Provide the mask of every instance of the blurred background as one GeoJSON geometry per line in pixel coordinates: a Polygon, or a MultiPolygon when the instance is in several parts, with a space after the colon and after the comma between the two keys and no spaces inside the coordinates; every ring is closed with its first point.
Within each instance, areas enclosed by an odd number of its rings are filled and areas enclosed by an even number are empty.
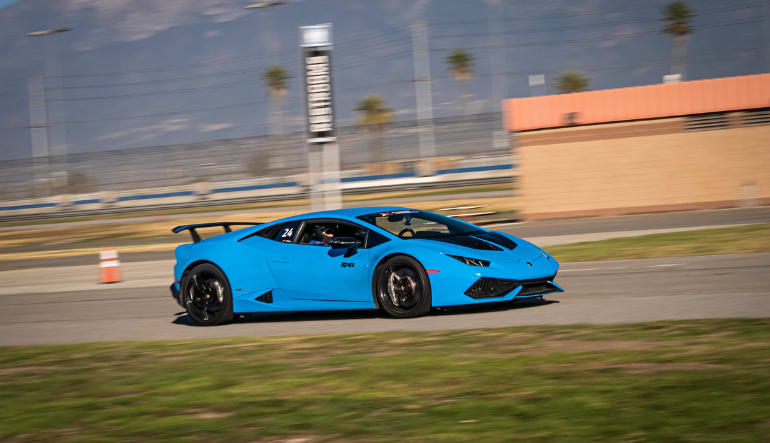
{"type": "MultiPolygon", "coordinates": [[[[654,1],[629,7],[608,0],[528,2],[494,0],[464,1],[269,1],[253,3],[219,0],[130,3],[120,2],[4,0],[0,12],[3,66],[0,84],[0,218],[127,205],[193,204],[197,200],[265,199],[271,186],[302,191],[309,184],[299,26],[328,22],[334,24],[333,83],[342,183],[378,185],[376,178],[406,178],[388,185],[414,185],[413,177],[445,176],[421,186],[434,188],[467,180],[477,185],[513,182],[520,173],[516,131],[639,119],[615,114],[581,123],[579,106],[562,104],[540,109],[524,108],[504,122],[503,100],[758,74],[770,70],[768,2],[755,0],[670,2],[654,1]],[[525,129],[512,122],[523,113],[534,120],[525,129]],[[537,111],[559,116],[556,125],[537,111]]],[[[664,110],[647,118],[682,116],[682,112],[702,114],[702,109],[664,110]]],[[[726,111],[743,111],[728,106],[716,99],[710,108],[726,111]]],[[[664,92],[661,96],[691,102],[692,98],[664,92]]]]}

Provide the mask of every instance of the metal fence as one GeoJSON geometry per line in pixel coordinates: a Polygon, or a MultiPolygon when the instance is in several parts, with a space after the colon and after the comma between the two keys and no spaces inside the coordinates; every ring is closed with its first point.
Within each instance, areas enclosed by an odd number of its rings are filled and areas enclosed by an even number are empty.
{"type": "MultiPolygon", "coordinates": [[[[0,162],[0,200],[12,200],[62,194],[174,186],[200,182],[214,182],[247,179],[257,177],[277,177],[301,173],[307,169],[307,158],[304,131],[280,136],[263,136],[173,145],[73,154],[63,158],[59,157],[16,160],[0,162]]],[[[338,132],[342,166],[349,174],[375,163],[399,162],[397,167],[409,169],[419,157],[418,135],[420,128],[417,121],[403,121],[385,125],[379,134],[369,128],[358,126],[341,128],[338,132]]],[[[501,116],[498,112],[466,116],[435,119],[433,124],[436,143],[436,155],[442,157],[469,157],[510,153],[507,145],[507,137],[501,141],[501,116]]]]}

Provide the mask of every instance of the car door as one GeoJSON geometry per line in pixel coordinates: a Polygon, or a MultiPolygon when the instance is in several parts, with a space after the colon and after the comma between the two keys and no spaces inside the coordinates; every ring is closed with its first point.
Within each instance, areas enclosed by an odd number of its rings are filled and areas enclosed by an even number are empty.
{"type": "MultiPolygon", "coordinates": [[[[301,221],[295,220],[267,227],[241,240],[245,246],[250,248],[246,255],[245,261],[248,266],[253,266],[258,269],[257,262],[266,267],[276,285],[275,289],[281,289],[288,295],[277,277],[282,275],[283,269],[291,260],[295,238],[301,225],[301,221]]],[[[255,287],[262,289],[263,282],[254,282],[255,287]]],[[[259,278],[259,272],[255,271],[249,278],[259,278]]]]}
{"type": "Polygon", "coordinates": [[[294,243],[281,245],[286,252],[280,258],[272,259],[270,265],[277,283],[293,298],[321,301],[363,302],[371,300],[371,283],[369,279],[369,251],[363,246],[354,250],[335,249],[325,244],[314,244],[302,243],[302,237],[318,223],[336,224],[358,229],[363,231],[365,237],[367,230],[353,223],[337,219],[325,219],[321,220],[304,220],[294,243]]]}

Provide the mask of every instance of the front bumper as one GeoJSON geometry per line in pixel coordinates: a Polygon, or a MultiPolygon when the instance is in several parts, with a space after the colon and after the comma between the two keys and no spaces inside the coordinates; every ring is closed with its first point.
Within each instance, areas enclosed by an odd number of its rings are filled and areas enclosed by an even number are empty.
{"type": "Polygon", "coordinates": [[[531,259],[526,262],[526,258],[507,264],[503,260],[493,261],[490,267],[472,267],[467,265],[451,267],[448,262],[433,266],[441,271],[429,274],[432,296],[433,307],[447,307],[509,301],[515,299],[537,297],[547,294],[565,292],[554,280],[560,268],[558,262],[552,258],[531,259]]]}
{"type": "Polygon", "coordinates": [[[563,289],[554,283],[555,275],[543,278],[524,280],[503,279],[488,277],[481,277],[464,292],[465,295],[476,300],[500,298],[511,294],[515,297],[535,297],[554,292],[564,292],[563,289]]]}

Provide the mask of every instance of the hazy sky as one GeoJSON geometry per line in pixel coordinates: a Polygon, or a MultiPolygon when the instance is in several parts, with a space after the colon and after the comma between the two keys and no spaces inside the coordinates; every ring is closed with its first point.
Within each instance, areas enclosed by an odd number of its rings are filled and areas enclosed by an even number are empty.
{"type": "MultiPolygon", "coordinates": [[[[292,75],[283,126],[294,130],[302,128],[304,117],[297,26],[329,22],[334,23],[334,81],[338,125],[354,124],[356,102],[366,95],[384,96],[400,120],[415,119],[411,23],[428,22],[435,116],[456,115],[464,109],[458,94],[468,94],[469,87],[457,85],[442,62],[452,48],[467,48],[475,57],[475,77],[472,82],[473,110],[498,111],[501,98],[553,92],[528,86],[528,74],[545,73],[549,84],[560,71],[579,70],[591,78],[591,90],[658,83],[669,67],[670,39],[660,33],[663,0],[631,2],[608,0],[304,0],[265,9],[242,9],[249,0],[0,0],[0,160],[31,157],[27,86],[29,77],[48,74],[48,111],[53,149],[66,142],[71,153],[259,135],[267,131],[268,101],[261,77],[267,65],[284,65],[292,75]],[[44,37],[26,37],[27,32],[53,27],[69,27],[71,32],[44,37]]],[[[695,79],[768,72],[770,29],[767,16],[770,0],[690,0],[696,12],[695,31],[688,48],[688,78],[695,79]]]]}

